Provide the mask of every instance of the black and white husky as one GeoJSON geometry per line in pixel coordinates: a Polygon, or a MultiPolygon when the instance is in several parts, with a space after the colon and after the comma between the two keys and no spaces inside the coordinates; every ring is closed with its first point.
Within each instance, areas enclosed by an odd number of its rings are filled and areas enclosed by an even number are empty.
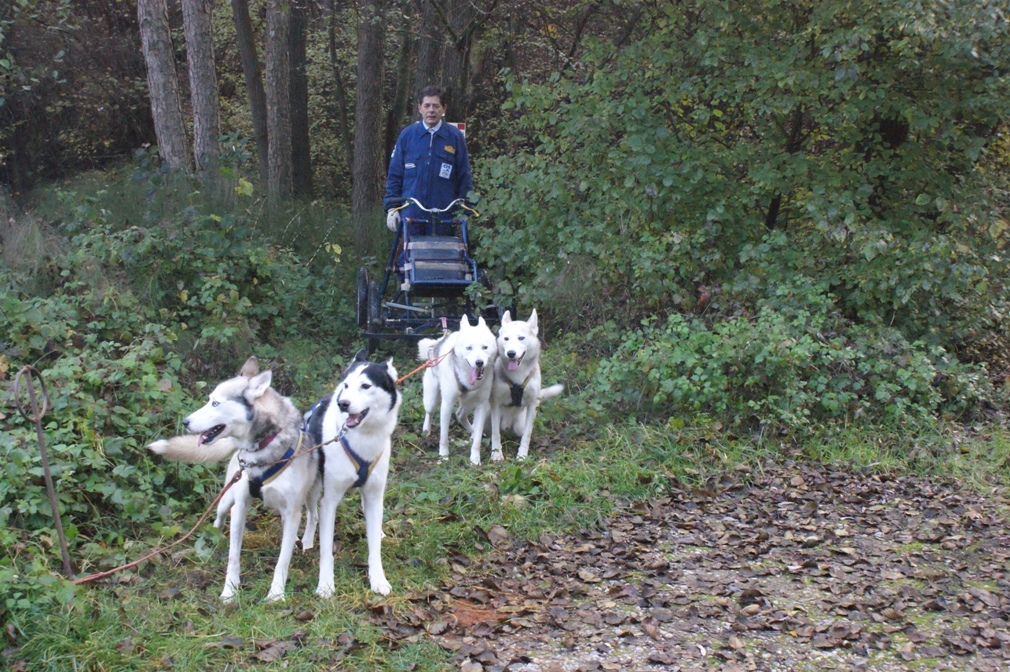
{"type": "Polygon", "coordinates": [[[240,583],[240,557],[247,513],[255,496],[280,513],[283,528],[280,552],[266,601],[283,600],[289,567],[303,507],[308,512],[302,543],[303,551],[312,548],[324,455],[320,450],[309,451],[313,444],[302,430],[302,416],[289,399],[271,388],[272,371],[259,372],[257,359],[251,356],[236,377],[221,383],[211,392],[208,403],[182,421],[190,434],[157,441],[148,446],[153,452],[172,460],[187,462],[216,462],[231,456],[227,471],[227,483],[240,468],[244,469],[241,478],[225,495],[219,504],[215,526],[221,527],[226,512],[231,512],[229,553],[225,584],[220,598],[226,602],[233,600],[240,583]]]}
{"type": "Polygon", "coordinates": [[[323,444],[326,457],[323,473],[319,521],[320,545],[320,572],[316,594],[328,598],[335,593],[333,543],[336,508],[348,490],[357,487],[360,491],[365,522],[368,551],[368,571],[371,590],[382,595],[389,594],[391,587],[384,574],[381,555],[383,504],[391,451],[391,436],[396,426],[401,397],[396,387],[397,374],[390,360],[383,363],[369,363],[363,350],[358,353],[332,395],[316,404],[306,415],[308,431],[313,444],[323,444]]]}
{"type": "Polygon", "coordinates": [[[542,387],[539,361],[541,346],[538,337],[537,313],[534,308],[528,321],[512,320],[509,310],[504,313],[497,337],[498,357],[494,371],[494,379],[491,403],[492,460],[500,462],[503,458],[501,442],[501,428],[511,429],[521,437],[516,459],[522,460],[527,458],[537,406],[541,400],[561,394],[564,385],[556,384],[546,388],[542,387]]]}
{"type": "Polygon", "coordinates": [[[470,460],[473,465],[480,465],[480,443],[489,412],[493,370],[498,351],[494,335],[480,316],[476,325],[471,325],[467,317],[462,316],[459,331],[449,333],[438,339],[423,339],[419,341],[418,354],[420,360],[436,360],[436,364],[425,369],[423,376],[423,402],[426,413],[422,430],[426,436],[430,433],[433,413],[440,400],[440,424],[439,455],[443,460],[449,455],[449,427],[453,411],[464,428],[472,433],[470,460]],[[471,424],[468,416],[472,411],[473,419],[471,424]]]}

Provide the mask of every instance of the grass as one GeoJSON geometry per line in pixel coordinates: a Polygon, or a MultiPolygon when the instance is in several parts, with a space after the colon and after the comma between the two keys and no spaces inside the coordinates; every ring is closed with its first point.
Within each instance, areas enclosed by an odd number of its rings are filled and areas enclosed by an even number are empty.
{"type": "MultiPolygon", "coordinates": [[[[237,605],[225,606],[218,601],[228,541],[221,535],[209,535],[210,553],[186,553],[180,561],[150,564],[122,582],[78,589],[74,598],[44,614],[31,609],[7,617],[25,635],[19,655],[34,669],[166,669],[224,669],[247,666],[263,642],[296,640],[302,644],[264,667],[306,670],[340,666],[344,669],[447,670],[449,656],[424,636],[395,646],[371,620],[380,604],[400,614],[411,609],[410,595],[438,587],[448,575],[451,555],[474,557],[491,550],[478,531],[499,523],[517,538],[527,539],[597,525],[620,504],[667,493],[672,479],[698,480],[736,464],[758,464],[773,453],[769,448],[692,441],[686,430],[615,426],[595,437],[570,440],[547,454],[534,448],[532,460],[470,467],[466,449],[458,449],[447,463],[437,462],[435,446],[415,434],[420,422],[417,394],[407,383],[408,399],[395,444],[394,469],[387,494],[384,559],[395,592],[384,600],[367,590],[364,531],[357,495],[351,494],[338,510],[337,595],[329,602],[315,597],[316,556],[295,555],[286,604],[262,604],[274,565],[279,527],[275,516],[260,511],[254,517],[258,529],[247,535],[243,561],[244,584],[237,605]],[[296,620],[304,611],[312,614],[311,620],[296,620]],[[346,632],[344,645],[336,642],[346,632]]],[[[807,445],[806,450],[822,459],[860,467],[910,469],[914,463],[870,440],[859,448],[856,434],[848,434],[834,453],[823,439],[807,445]]],[[[932,458],[927,470],[949,476],[970,466],[961,450],[932,458]]],[[[566,419],[545,406],[539,436],[554,442],[566,419]]],[[[1003,463],[992,459],[970,470],[973,483],[1006,483],[1006,470],[984,471],[983,466],[1003,463]]],[[[1007,435],[995,431],[987,436],[995,452],[1006,449],[1007,435]]],[[[984,445],[981,438],[970,450],[981,455],[984,445]]]]}

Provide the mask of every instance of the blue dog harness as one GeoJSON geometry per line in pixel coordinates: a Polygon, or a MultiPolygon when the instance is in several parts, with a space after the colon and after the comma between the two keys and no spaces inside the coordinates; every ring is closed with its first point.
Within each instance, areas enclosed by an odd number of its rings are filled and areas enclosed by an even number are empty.
{"type": "MultiPolygon", "coordinates": [[[[257,477],[249,476],[249,485],[250,493],[254,498],[262,499],[262,487],[275,480],[299,453],[305,433],[300,431],[297,443],[289,447],[279,461],[274,464],[262,474],[257,477]]],[[[277,436],[274,434],[269,436],[260,443],[261,448],[270,443],[277,436]]]]}
{"type": "Polygon", "coordinates": [[[338,438],[347,455],[357,467],[357,473],[358,477],[352,487],[359,488],[366,482],[377,461],[370,463],[366,461],[352,449],[347,440],[343,432],[338,438]]]}

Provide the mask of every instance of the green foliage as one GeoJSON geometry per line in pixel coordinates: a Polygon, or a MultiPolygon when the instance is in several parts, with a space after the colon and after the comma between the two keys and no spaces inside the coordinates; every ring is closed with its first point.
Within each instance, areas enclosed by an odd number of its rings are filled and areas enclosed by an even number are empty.
{"type": "MultiPolygon", "coordinates": [[[[589,266],[595,292],[622,302],[623,315],[634,318],[658,311],[693,309],[706,290],[717,290],[716,310],[771,295],[780,279],[803,275],[825,287],[848,319],[896,327],[910,340],[922,339],[949,347],[987,315],[987,305],[1007,271],[999,206],[1005,175],[985,169],[995,132],[1010,113],[1006,63],[1010,56],[1007,24],[995,10],[980,4],[857,3],[837,2],[785,4],[771,2],[666,4],[644,9],[642,36],[623,50],[597,43],[584,61],[585,68],[543,84],[512,81],[510,108],[516,110],[518,126],[538,140],[534,149],[482,165],[483,209],[498,226],[478,239],[483,261],[512,273],[523,300],[545,304],[573,267],[589,266]],[[763,255],[771,236],[773,256],[763,255]]],[[[591,296],[575,309],[592,308],[591,296]]]]}
{"type": "Polygon", "coordinates": [[[639,329],[624,337],[617,352],[600,363],[596,385],[602,399],[647,415],[691,417],[697,414],[726,419],[738,426],[772,425],[811,430],[814,423],[836,420],[845,422],[880,420],[929,424],[937,415],[959,415],[993,399],[993,392],[983,369],[961,364],[940,346],[907,341],[898,330],[882,326],[848,325],[832,308],[830,296],[804,290],[801,286],[781,286],[774,300],[760,302],[755,314],[735,316],[709,323],[675,314],[662,321],[653,317],[643,320],[639,329]]]}
{"type": "MultiPolygon", "coordinates": [[[[0,269],[1,379],[10,380],[25,363],[36,366],[44,377],[53,404],[43,423],[63,522],[74,557],[91,565],[122,560],[150,541],[179,533],[180,518],[201,509],[220,485],[218,469],[153,460],[144,447],[153,439],[179,433],[181,419],[201,403],[202,386],[233,374],[250,353],[277,367],[276,387],[313,395],[332,382],[333,371],[355,350],[353,344],[335,350],[328,344],[351,341],[356,333],[350,294],[339,287],[354,287],[329,226],[328,245],[313,262],[257,231],[248,213],[216,215],[211,199],[190,192],[173,213],[163,206],[170,200],[161,190],[178,190],[179,183],[130,175],[141,193],[149,192],[146,209],[124,195],[120,184],[85,195],[66,188],[56,194],[61,202],[76,204],[53,229],[34,216],[20,217],[4,229],[3,265],[0,269]],[[34,260],[17,261],[36,252],[34,260]]],[[[23,577],[34,576],[32,566],[58,561],[50,507],[45,490],[34,426],[15,412],[0,413],[0,545],[27,549],[18,560],[0,566],[23,577]]],[[[315,237],[297,213],[280,213],[287,225],[276,237],[315,237]]]]}
{"type": "MultiPolygon", "coordinates": [[[[53,474],[72,529],[80,529],[83,538],[70,534],[75,543],[116,541],[132,524],[159,521],[158,504],[173,502],[178,493],[165,468],[135,460],[154,433],[176,425],[179,412],[192,400],[180,390],[181,358],[173,349],[174,335],[160,324],[148,324],[130,297],[108,290],[99,300],[91,291],[79,296],[62,295],[48,299],[19,297],[9,290],[0,293],[0,307],[6,317],[7,351],[1,357],[10,375],[23,363],[37,363],[49,390],[52,408],[45,420],[46,441],[54,463],[53,474]],[[112,538],[105,537],[90,521],[101,521],[110,514],[117,518],[112,538]]],[[[33,426],[17,414],[9,415],[0,442],[4,457],[4,477],[0,482],[0,524],[34,531],[49,526],[52,517],[42,481],[40,459],[33,426]]]]}

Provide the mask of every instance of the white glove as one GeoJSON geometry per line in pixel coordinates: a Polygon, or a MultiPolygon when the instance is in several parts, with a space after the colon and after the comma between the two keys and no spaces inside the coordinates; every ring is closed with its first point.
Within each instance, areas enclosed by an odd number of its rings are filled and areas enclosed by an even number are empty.
{"type": "Polygon", "coordinates": [[[389,230],[394,232],[398,230],[400,223],[401,219],[398,210],[393,210],[388,211],[386,219],[386,225],[389,230]]]}

